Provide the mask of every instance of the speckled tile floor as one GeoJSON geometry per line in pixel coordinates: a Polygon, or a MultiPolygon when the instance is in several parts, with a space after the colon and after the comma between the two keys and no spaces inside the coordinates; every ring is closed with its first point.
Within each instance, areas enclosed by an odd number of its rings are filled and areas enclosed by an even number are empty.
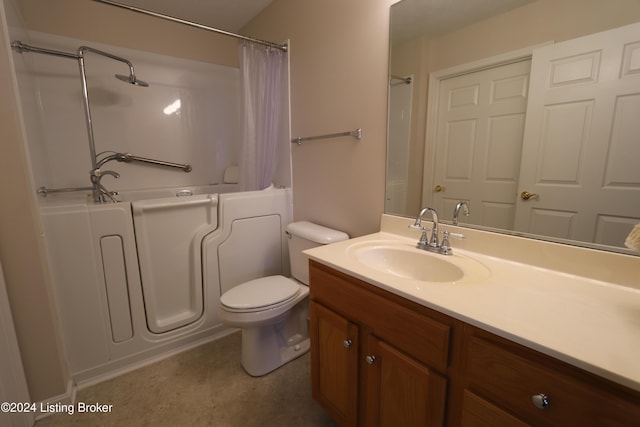
{"type": "Polygon", "coordinates": [[[338,426],[311,397],[310,386],[310,359],[308,353],[266,376],[255,378],[245,373],[240,364],[240,333],[235,333],[216,341],[174,356],[77,392],[76,401],[88,404],[98,403],[113,406],[109,413],[59,413],[38,421],[35,427],[68,426],[93,426],[97,427],[120,426],[172,426],[259,427],[266,426],[291,427],[338,426]]]}

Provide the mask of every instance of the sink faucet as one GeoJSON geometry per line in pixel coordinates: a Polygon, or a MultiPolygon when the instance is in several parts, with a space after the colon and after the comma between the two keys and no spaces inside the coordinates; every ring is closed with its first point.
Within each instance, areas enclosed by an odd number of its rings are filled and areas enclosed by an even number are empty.
{"type": "Polygon", "coordinates": [[[445,237],[443,241],[443,245],[440,244],[439,237],[439,222],[437,213],[433,208],[427,207],[422,209],[416,218],[415,223],[409,227],[422,230],[422,234],[417,246],[419,248],[447,255],[451,253],[448,241],[448,232],[445,232],[445,237]],[[422,218],[426,213],[430,213],[433,221],[433,227],[431,231],[431,236],[428,240],[426,235],[427,229],[421,225],[422,218]]]}
{"type": "Polygon", "coordinates": [[[460,211],[461,207],[464,216],[469,216],[470,214],[468,202],[464,201],[459,201],[456,205],[454,209],[453,218],[453,225],[458,225],[458,218],[460,211]]]}

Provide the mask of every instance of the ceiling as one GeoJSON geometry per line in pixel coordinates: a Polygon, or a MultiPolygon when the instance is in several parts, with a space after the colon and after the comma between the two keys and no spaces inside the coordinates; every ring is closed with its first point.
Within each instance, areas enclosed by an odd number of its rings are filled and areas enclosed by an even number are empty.
{"type": "Polygon", "coordinates": [[[415,38],[420,35],[433,36],[445,33],[508,11],[522,6],[536,0],[402,0],[391,7],[391,39],[393,44],[415,38]]]}
{"type": "Polygon", "coordinates": [[[274,0],[155,0],[115,0],[115,1],[155,12],[176,17],[231,32],[237,32],[269,5],[274,0]]]}

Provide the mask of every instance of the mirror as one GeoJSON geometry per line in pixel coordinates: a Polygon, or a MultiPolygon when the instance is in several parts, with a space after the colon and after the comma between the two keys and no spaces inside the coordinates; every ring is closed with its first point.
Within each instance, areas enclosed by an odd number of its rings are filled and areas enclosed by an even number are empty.
{"type": "Polygon", "coordinates": [[[635,123],[640,115],[640,25],[640,2],[633,0],[446,0],[403,0],[391,6],[390,20],[389,111],[385,213],[413,217],[425,206],[434,207],[445,221],[451,221],[457,201],[468,201],[471,215],[459,217],[459,225],[624,253],[639,255],[624,246],[624,239],[640,221],[640,129],[635,123]],[[608,77],[625,82],[625,92],[611,92],[608,77]],[[491,110],[497,99],[501,109],[491,110]]]}

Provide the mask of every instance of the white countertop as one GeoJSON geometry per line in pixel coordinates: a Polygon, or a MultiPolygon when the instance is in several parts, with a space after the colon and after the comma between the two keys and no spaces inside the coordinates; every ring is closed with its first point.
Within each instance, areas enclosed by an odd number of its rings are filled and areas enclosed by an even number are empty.
{"type": "Polygon", "coordinates": [[[456,248],[456,240],[451,240],[454,256],[432,255],[445,258],[465,270],[465,265],[482,264],[486,269],[472,270],[478,275],[455,282],[426,282],[400,277],[363,265],[353,255],[354,246],[378,241],[402,246],[412,251],[418,239],[385,232],[373,234],[305,251],[310,258],[425,306],[436,310],[636,390],[640,391],[640,289],[588,278],[530,265],[456,248]]]}

